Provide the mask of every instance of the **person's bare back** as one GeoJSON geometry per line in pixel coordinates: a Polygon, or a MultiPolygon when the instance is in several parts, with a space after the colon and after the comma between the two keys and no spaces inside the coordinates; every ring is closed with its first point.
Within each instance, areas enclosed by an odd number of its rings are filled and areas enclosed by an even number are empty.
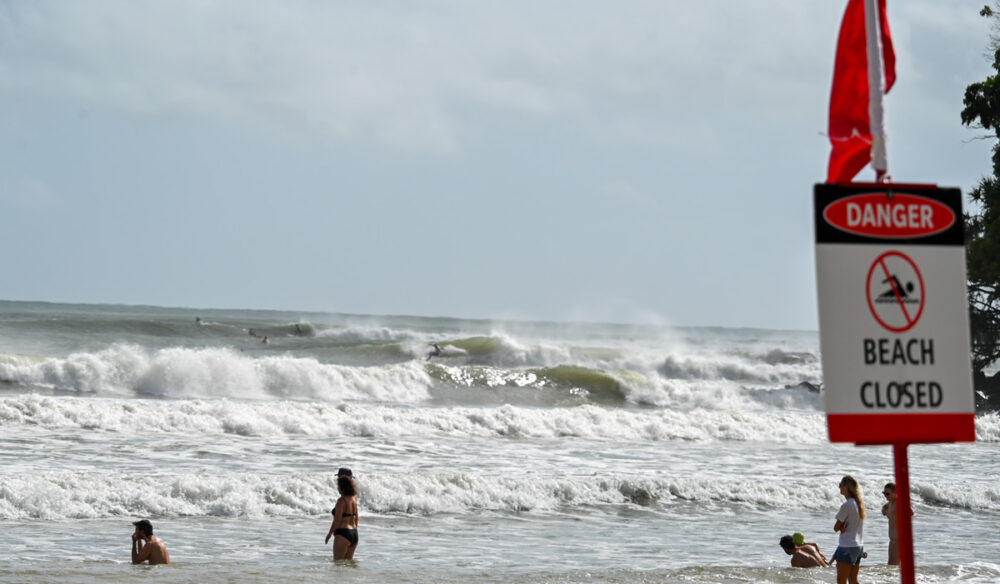
{"type": "Polygon", "coordinates": [[[791,558],[791,565],[794,567],[825,567],[829,565],[823,558],[816,548],[809,545],[797,546],[791,558]]]}
{"type": "MultiPolygon", "coordinates": [[[[825,557],[820,551],[818,545],[814,543],[804,543],[801,545],[796,544],[792,535],[785,535],[780,538],[779,543],[785,553],[791,556],[791,566],[807,568],[812,567],[825,567],[829,565],[825,557]]],[[[796,533],[800,540],[804,540],[800,533],[796,533]]]]}

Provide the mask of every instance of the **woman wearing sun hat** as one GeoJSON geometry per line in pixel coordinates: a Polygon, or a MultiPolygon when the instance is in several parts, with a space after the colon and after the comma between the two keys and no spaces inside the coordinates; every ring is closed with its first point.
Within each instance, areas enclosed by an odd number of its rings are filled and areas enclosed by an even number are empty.
{"type": "Polygon", "coordinates": [[[340,468],[337,473],[337,484],[340,495],[332,511],[333,519],[331,526],[326,536],[325,543],[329,543],[330,537],[334,536],[333,552],[335,560],[346,559],[352,559],[358,544],[358,504],[357,491],[354,484],[352,471],[348,468],[340,468]]]}

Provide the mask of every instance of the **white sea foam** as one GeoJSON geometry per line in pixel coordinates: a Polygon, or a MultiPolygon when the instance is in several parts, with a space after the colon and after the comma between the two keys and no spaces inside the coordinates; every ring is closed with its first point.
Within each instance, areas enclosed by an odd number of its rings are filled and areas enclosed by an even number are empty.
{"type": "Polygon", "coordinates": [[[95,353],[77,353],[64,358],[50,358],[39,362],[10,359],[0,362],[0,379],[20,384],[50,387],[64,391],[84,393],[170,397],[304,398],[326,400],[360,400],[414,402],[427,398],[431,381],[421,364],[413,362],[371,367],[355,367],[320,363],[314,359],[287,356],[251,357],[227,348],[173,348],[151,351],[136,346],[119,344],[95,353]]]}
{"type": "MultiPolygon", "coordinates": [[[[632,402],[656,405],[669,405],[671,388],[687,382],[695,382],[692,387],[704,387],[703,382],[727,382],[732,386],[745,385],[779,387],[803,382],[822,383],[819,359],[812,352],[796,352],[773,349],[757,353],[719,349],[715,347],[673,346],[665,353],[654,347],[595,347],[540,343],[530,344],[506,335],[493,336],[455,341],[470,358],[470,363],[495,367],[501,375],[519,379],[524,369],[551,368],[569,365],[612,374],[620,380],[632,402]],[[666,387],[659,384],[664,380],[671,382],[666,387]]],[[[445,359],[442,365],[455,365],[445,359]]],[[[502,379],[497,385],[505,384],[502,379]]]]}
{"type": "Polygon", "coordinates": [[[668,355],[659,366],[660,373],[666,378],[688,380],[696,379],[711,380],[722,379],[741,382],[762,383],[796,383],[803,380],[819,381],[820,370],[819,363],[814,360],[805,360],[786,362],[774,357],[773,353],[752,356],[731,354],[697,354],[685,353],[668,355]]]}
{"type": "MultiPolygon", "coordinates": [[[[760,380],[744,381],[709,376],[745,358],[723,356],[688,358],[690,371],[712,370],[695,375],[665,376],[651,353],[626,357],[614,350],[545,348],[517,349],[510,339],[484,337],[460,341],[461,347],[445,343],[444,357],[428,362],[418,357],[409,362],[365,367],[322,363],[312,358],[288,355],[253,356],[228,348],[172,348],[153,350],[119,343],[102,350],[44,359],[5,355],[0,360],[0,380],[26,385],[50,387],[62,391],[103,395],[212,398],[354,400],[411,403],[430,398],[434,383],[425,366],[437,367],[450,382],[480,390],[501,386],[543,388],[556,386],[599,403],[619,402],[672,408],[757,409],[786,408],[820,410],[821,398],[800,388],[785,388],[815,377],[814,364],[769,364],[759,360],[743,365],[760,373],[741,376],[760,380]],[[464,358],[493,360],[498,351],[506,358],[519,355],[514,361],[559,361],[569,353],[585,353],[585,363],[528,369],[464,364],[464,358]]],[[[426,349],[422,344],[402,343],[402,350],[422,358],[426,349]]],[[[474,391],[466,395],[471,402],[478,402],[474,391]]]]}
{"type": "Polygon", "coordinates": [[[978,441],[989,442],[996,442],[1000,441],[1000,412],[991,412],[977,416],[976,421],[976,432],[978,441]]]}
{"type": "Polygon", "coordinates": [[[823,410],[823,396],[802,386],[749,386],[725,380],[698,380],[664,379],[654,375],[640,376],[634,374],[622,375],[612,371],[611,376],[619,380],[626,401],[635,404],[674,408],[744,411],[748,410],[763,411],[803,410],[817,412],[823,410]]]}
{"type": "Polygon", "coordinates": [[[718,441],[819,442],[825,438],[825,420],[821,414],[711,410],[632,410],[585,405],[571,408],[543,409],[507,405],[496,408],[467,408],[395,407],[374,405],[313,403],[294,401],[169,400],[129,400],[21,395],[0,399],[0,428],[28,427],[62,431],[81,429],[127,433],[154,432],[213,435],[277,436],[292,435],[327,437],[376,436],[385,439],[418,436],[541,438],[575,437],[596,440],[661,441],[718,441]]]}
{"type": "MultiPolygon", "coordinates": [[[[759,510],[789,509],[822,511],[836,508],[840,500],[826,480],[716,479],[583,476],[538,477],[527,475],[508,477],[458,472],[420,473],[375,473],[357,479],[362,513],[424,515],[447,513],[463,514],[480,512],[543,513],[597,510],[605,506],[634,506],[656,510],[681,506],[709,509],[725,506],[759,510]]],[[[0,476],[0,516],[1,520],[88,518],[131,516],[163,517],[180,516],[261,517],[327,514],[338,495],[335,476],[328,474],[280,475],[241,473],[188,474],[167,476],[98,475],[65,471],[24,476],[0,476]]],[[[942,487],[916,486],[913,501],[919,512],[924,505],[1000,511],[1000,501],[994,488],[978,486],[949,500],[936,495],[942,487]]]]}
{"type": "Polygon", "coordinates": [[[451,383],[470,388],[480,389],[502,387],[557,388],[598,403],[615,403],[688,409],[698,407],[713,409],[789,409],[819,411],[823,406],[822,395],[798,383],[780,385],[756,384],[750,386],[723,379],[712,380],[666,379],[651,369],[644,373],[628,369],[592,369],[575,366],[523,369],[510,369],[486,366],[452,366],[443,362],[432,364],[435,375],[451,383]]]}
{"type": "Polygon", "coordinates": [[[377,325],[352,325],[350,326],[321,329],[316,333],[316,337],[321,338],[366,343],[381,343],[426,340],[428,336],[419,332],[377,325]]]}
{"type": "Polygon", "coordinates": [[[673,343],[668,347],[613,344],[606,346],[576,345],[553,341],[530,342],[505,334],[494,334],[488,337],[456,341],[459,346],[471,345],[469,353],[489,355],[491,365],[508,367],[551,367],[568,364],[595,369],[636,371],[642,373],[658,372],[664,378],[687,380],[722,379],[733,381],[780,384],[797,383],[803,380],[819,381],[820,365],[818,357],[810,351],[788,351],[772,348],[759,352],[673,343]]]}
{"type": "MultiPolygon", "coordinates": [[[[803,444],[820,444],[826,441],[825,417],[821,412],[763,411],[712,408],[637,410],[586,405],[571,408],[543,409],[506,405],[495,408],[446,407],[393,407],[384,405],[316,403],[297,401],[169,400],[131,400],[44,396],[25,394],[0,399],[0,427],[10,429],[19,426],[52,430],[84,429],[127,433],[152,431],[156,432],[209,435],[351,437],[377,436],[385,439],[419,436],[542,438],[574,437],[593,440],[662,441],[754,441],[803,444]]],[[[1000,424],[996,413],[977,417],[978,441],[1000,443],[1000,424]]]]}
{"type": "Polygon", "coordinates": [[[261,517],[268,515],[316,514],[337,497],[336,477],[298,478],[247,474],[224,476],[218,474],[146,477],[59,472],[25,477],[0,477],[0,519],[35,519],[90,518],[121,516],[238,516],[261,517]]]}
{"type": "Polygon", "coordinates": [[[912,492],[931,505],[962,508],[970,510],[983,509],[1000,509],[1000,486],[995,484],[984,487],[978,485],[960,482],[956,484],[940,485],[917,482],[911,486],[912,492]]]}
{"type": "MultiPolygon", "coordinates": [[[[494,357],[496,363],[508,366],[521,366],[544,367],[577,362],[572,347],[564,345],[552,344],[531,344],[520,341],[513,337],[505,334],[493,336],[498,342],[494,357]]],[[[583,360],[584,365],[595,365],[583,360]]]]}

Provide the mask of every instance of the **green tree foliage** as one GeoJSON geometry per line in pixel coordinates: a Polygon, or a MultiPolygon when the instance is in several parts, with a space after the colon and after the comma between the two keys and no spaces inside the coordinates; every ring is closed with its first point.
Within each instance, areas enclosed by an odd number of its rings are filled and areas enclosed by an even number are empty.
{"type": "MultiPolygon", "coordinates": [[[[985,367],[1000,359],[1000,142],[993,146],[992,175],[983,177],[970,194],[974,209],[965,216],[966,227],[970,314],[972,337],[974,371],[979,375],[985,367]]],[[[991,75],[984,81],[971,84],[966,89],[961,119],[964,125],[980,128],[990,131],[994,137],[1000,140],[1000,42],[995,35],[991,43],[994,50],[993,68],[998,74],[991,75]]],[[[979,14],[994,19],[995,27],[1000,12],[986,7],[979,14]]]]}

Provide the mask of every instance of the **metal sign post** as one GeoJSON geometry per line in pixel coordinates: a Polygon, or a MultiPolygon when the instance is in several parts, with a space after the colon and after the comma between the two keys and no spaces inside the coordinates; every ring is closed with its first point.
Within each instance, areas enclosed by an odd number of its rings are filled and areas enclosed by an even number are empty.
{"type": "Polygon", "coordinates": [[[896,514],[897,530],[900,559],[900,575],[902,584],[915,584],[915,568],[912,523],[912,510],[910,498],[908,459],[907,451],[909,444],[905,443],[898,443],[893,445],[896,492],[896,514]]]}

